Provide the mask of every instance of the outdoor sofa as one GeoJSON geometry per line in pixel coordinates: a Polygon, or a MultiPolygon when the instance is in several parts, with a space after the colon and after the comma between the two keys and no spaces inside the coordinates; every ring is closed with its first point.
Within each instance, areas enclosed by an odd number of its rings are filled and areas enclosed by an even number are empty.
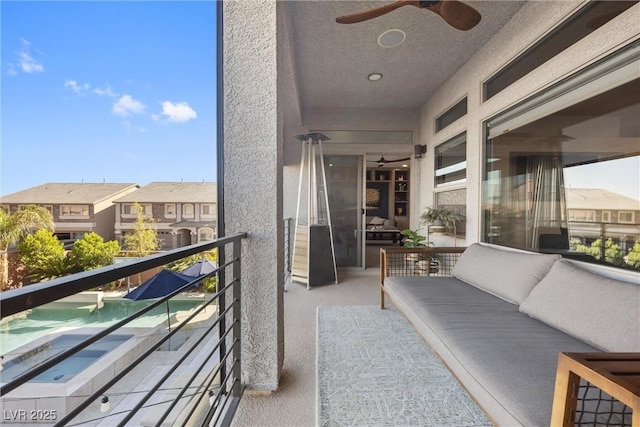
{"type": "Polygon", "coordinates": [[[473,244],[462,253],[451,271],[452,277],[382,277],[381,308],[386,294],[398,310],[402,312],[431,348],[441,359],[494,424],[504,426],[549,426],[559,352],[640,352],[640,288],[637,284],[605,277],[583,269],[557,255],[546,255],[505,250],[479,244],[473,244]]]}

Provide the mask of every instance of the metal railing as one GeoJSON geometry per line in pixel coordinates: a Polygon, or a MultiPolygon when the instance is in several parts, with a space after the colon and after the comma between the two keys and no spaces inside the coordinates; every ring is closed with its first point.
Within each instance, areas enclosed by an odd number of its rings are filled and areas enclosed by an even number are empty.
{"type": "MultiPolygon", "coordinates": [[[[240,326],[241,276],[241,239],[247,237],[246,232],[212,241],[177,249],[143,258],[0,293],[0,319],[8,318],[75,294],[203,252],[218,248],[219,266],[215,271],[196,278],[163,297],[154,300],[149,305],[97,332],[87,333],[81,341],[49,353],[45,360],[28,367],[0,385],[0,401],[5,415],[4,422],[47,421],[56,426],[87,425],[160,425],[167,422],[176,425],[230,425],[243,391],[241,380],[240,326]],[[103,370],[89,380],[73,378],[74,384],[60,388],[48,383],[40,396],[37,391],[48,371],[58,368],[63,361],[72,364],[74,355],[80,357],[105,340],[114,339],[115,332],[131,334],[126,345],[133,346],[105,369],[107,355],[99,359],[78,377],[87,377],[86,371],[103,370]],[[128,324],[165,303],[168,309],[170,300],[209,277],[217,277],[217,288],[215,294],[205,294],[200,303],[173,324],[168,320],[168,329],[163,326],[147,327],[133,327],[128,324]],[[55,407],[47,408],[50,390],[62,390],[67,395],[59,396],[55,407]],[[37,412],[29,408],[29,399],[41,399],[37,412]],[[75,387],[77,392],[69,394],[75,387]]],[[[52,346],[50,341],[27,352],[2,356],[2,366],[16,365],[52,346]]]]}
{"type": "Polygon", "coordinates": [[[292,258],[293,232],[294,218],[286,218],[284,221],[285,225],[284,230],[284,283],[286,284],[291,276],[292,266],[292,258]]]}

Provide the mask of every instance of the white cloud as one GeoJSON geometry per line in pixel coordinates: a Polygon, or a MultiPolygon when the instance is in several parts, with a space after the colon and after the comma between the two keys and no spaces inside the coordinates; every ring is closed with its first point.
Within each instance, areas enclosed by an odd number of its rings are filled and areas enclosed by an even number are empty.
{"type": "Polygon", "coordinates": [[[134,99],[129,95],[125,94],[117,101],[113,104],[112,111],[114,114],[126,117],[132,114],[138,114],[142,113],[146,109],[145,105],[138,101],[134,99]]]}
{"type": "Polygon", "coordinates": [[[94,88],[93,93],[98,95],[101,96],[116,97],[119,95],[118,94],[114,92],[110,85],[108,85],[104,88],[94,88]]]}
{"type": "Polygon", "coordinates": [[[19,61],[22,71],[29,74],[43,72],[44,68],[43,65],[33,58],[29,53],[25,52],[21,52],[19,55],[19,61]]]}
{"type": "Polygon", "coordinates": [[[66,87],[70,88],[74,93],[78,95],[82,95],[87,91],[89,90],[90,86],[87,82],[81,85],[76,81],[74,80],[66,80],[63,86],[66,87]]]}
{"type": "Polygon", "coordinates": [[[21,37],[21,46],[17,53],[17,63],[8,63],[8,67],[7,74],[11,76],[17,75],[19,70],[25,73],[30,74],[44,72],[44,67],[41,62],[34,58],[31,47],[32,43],[21,37]]]}
{"type": "MultiPolygon", "coordinates": [[[[197,118],[197,114],[195,110],[189,106],[187,102],[181,102],[173,103],[169,101],[163,101],[162,104],[162,115],[166,117],[168,121],[173,122],[181,122],[179,123],[187,122],[196,118],[197,118]]],[[[161,117],[158,115],[153,115],[154,120],[157,120],[161,117]]]]}

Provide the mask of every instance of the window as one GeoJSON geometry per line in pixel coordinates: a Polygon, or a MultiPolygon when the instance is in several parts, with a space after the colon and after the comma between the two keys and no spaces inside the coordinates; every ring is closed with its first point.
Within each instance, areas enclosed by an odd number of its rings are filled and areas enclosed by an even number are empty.
{"type": "Polygon", "coordinates": [[[569,19],[542,39],[529,48],[490,78],[484,85],[484,101],[489,99],[516,81],[592,32],[635,4],[631,1],[592,1],[569,19]]]}
{"type": "Polygon", "coordinates": [[[199,231],[199,242],[215,240],[215,234],[212,228],[201,228],[199,231]]]}
{"type": "Polygon", "coordinates": [[[621,223],[634,223],[635,221],[635,213],[631,211],[620,211],[618,214],[618,222],[621,223]]]}
{"type": "MultiPolygon", "coordinates": [[[[135,204],[125,203],[127,204],[122,204],[122,217],[136,217],[137,215],[135,204]]],[[[152,215],[152,204],[138,204],[142,210],[142,214],[148,217],[152,215]]]]}
{"type": "Polygon", "coordinates": [[[626,255],[639,235],[633,224],[635,211],[640,210],[640,191],[638,142],[640,135],[640,47],[630,47],[613,54],[571,77],[534,96],[488,122],[484,158],[484,175],[482,191],[482,241],[517,248],[541,250],[540,235],[557,235],[550,249],[566,249],[582,253],[581,260],[594,260],[622,266],[626,255]],[[601,260],[602,242],[610,240],[606,258],[601,260]],[[610,224],[610,212],[617,212],[618,224],[610,224]]]}
{"type": "Polygon", "coordinates": [[[596,215],[595,210],[577,210],[573,209],[569,211],[569,221],[596,222],[596,215]]]}
{"type": "Polygon", "coordinates": [[[204,216],[213,216],[214,214],[214,205],[212,204],[202,204],[201,207],[201,215],[204,216]]]}
{"type": "Polygon", "coordinates": [[[193,204],[185,204],[184,203],[183,208],[182,216],[186,218],[193,218],[194,216],[194,208],[193,204]]]}
{"type": "Polygon", "coordinates": [[[166,204],[165,205],[165,211],[164,216],[170,218],[175,218],[176,216],[176,204],[174,203],[168,203],[166,204]]]}
{"type": "Polygon", "coordinates": [[[89,205],[60,205],[60,217],[82,217],[89,218],[89,205]]]}
{"type": "Polygon", "coordinates": [[[447,184],[460,184],[466,182],[466,133],[463,133],[436,147],[435,152],[435,180],[436,186],[447,184]]]}
{"type": "Polygon", "coordinates": [[[441,115],[436,118],[435,128],[437,132],[443,129],[460,118],[467,114],[467,98],[465,97],[448,110],[441,115]]]}

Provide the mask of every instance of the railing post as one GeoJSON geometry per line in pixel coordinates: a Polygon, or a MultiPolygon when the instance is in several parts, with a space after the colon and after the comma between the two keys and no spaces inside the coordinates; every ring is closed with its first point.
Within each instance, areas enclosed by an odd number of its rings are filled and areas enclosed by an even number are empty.
{"type": "Polygon", "coordinates": [[[233,302],[234,306],[232,311],[234,322],[233,326],[234,348],[234,358],[235,362],[233,366],[233,372],[234,384],[231,393],[233,398],[240,398],[241,392],[241,308],[241,240],[233,242],[233,258],[236,260],[233,265],[233,269],[234,285],[232,289],[233,295],[233,302]]]}
{"type": "MultiPolygon", "coordinates": [[[[220,342],[219,353],[221,361],[227,351],[226,340],[223,338],[226,331],[226,316],[222,315],[218,326],[218,338],[220,342]]],[[[223,289],[226,285],[226,267],[221,269],[218,273],[217,286],[217,290],[223,289]]],[[[225,311],[226,307],[226,291],[220,293],[218,301],[218,311],[219,315],[225,311]]],[[[222,362],[220,372],[220,385],[224,390],[226,379],[226,364],[222,362]]],[[[220,264],[226,263],[225,245],[218,248],[218,259],[220,264]]]]}

